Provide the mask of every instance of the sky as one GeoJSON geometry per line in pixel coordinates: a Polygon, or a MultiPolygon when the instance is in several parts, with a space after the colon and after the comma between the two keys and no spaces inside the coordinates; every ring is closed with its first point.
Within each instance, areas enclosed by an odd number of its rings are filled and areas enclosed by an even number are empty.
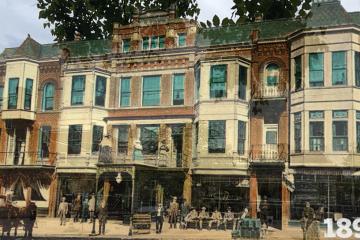
{"type": "MultiPolygon", "coordinates": [[[[43,44],[46,43],[51,43],[53,40],[49,28],[44,29],[43,26],[44,21],[38,19],[38,10],[36,6],[36,0],[0,0],[0,52],[2,52],[4,48],[11,47],[18,47],[26,37],[28,33],[37,41],[43,44]]],[[[201,11],[199,18],[202,22],[212,18],[216,13],[220,18],[231,17],[231,8],[233,1],[231,0],[198,0],[201,11]]],[[[348,11],[360,11],[360,0],[341,0],[342,4],[346,9],[348,11]]]]}

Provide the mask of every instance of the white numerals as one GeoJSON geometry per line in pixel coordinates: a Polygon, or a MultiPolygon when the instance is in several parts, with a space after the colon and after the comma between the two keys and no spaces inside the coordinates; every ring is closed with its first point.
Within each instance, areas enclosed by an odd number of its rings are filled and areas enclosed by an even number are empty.
{"type": "Polygon", "coordinates": [[[360,218],[357,218],[352,224],[350,219],[344,218],[338,219],[336,223],[337,227],[336,231],[334,231],[334,226],[332,218],[328,218],[324,220],[324,224],[326,224],[327,228],[324,237],[327,238],[333,238],[337,237],[342,239],[346,239],[350,238],[354,236],[356,238],[360,238],[360,225],[359,227],[360,222],[360,218]]]}

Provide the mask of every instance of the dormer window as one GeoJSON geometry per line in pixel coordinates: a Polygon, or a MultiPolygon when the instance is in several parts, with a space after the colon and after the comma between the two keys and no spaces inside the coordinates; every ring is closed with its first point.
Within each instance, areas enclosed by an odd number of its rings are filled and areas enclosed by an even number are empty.
{"type": "Polygon", "coordinates": [[[129,39],[125,39],[123,40],[122,49],[123,53],[126,53],[130,51],[131,44],[131,40],[129,39]]]}
{"type": "Polygon", "coordinates": [[[178,44],[177,42],[178,47],[185,47],[186,45],[186,33],[179,33],[178,36],[178,44]]]}
{"type": "Polygon", "coordinates": [[[162,36],[152,36],[151,38],[149,37],[143,37],[142,43],[142,48],[143,50],[156,49],[161,49],[165,48],[165,36],[161,35],[162,36]]]}

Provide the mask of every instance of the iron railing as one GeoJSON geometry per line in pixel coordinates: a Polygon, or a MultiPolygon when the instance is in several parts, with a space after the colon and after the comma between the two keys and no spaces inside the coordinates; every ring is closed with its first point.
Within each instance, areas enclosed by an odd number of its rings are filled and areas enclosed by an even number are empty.
{"type": "Polygon", "coordinates": [[[255,162],[285,162],[287,159],[287,144],[262,144],[260,145],[251,145],[250,155],[249,157],[250,161],[255,162]]]}
{"type": "Polygon", "coordinates": [[[287,91],[286,89],[282,89],[278,86],[259,86],[255,92],[254,95],[254,97],[258,99],[267,98],[282,98],[287,96],[287,91]]]}

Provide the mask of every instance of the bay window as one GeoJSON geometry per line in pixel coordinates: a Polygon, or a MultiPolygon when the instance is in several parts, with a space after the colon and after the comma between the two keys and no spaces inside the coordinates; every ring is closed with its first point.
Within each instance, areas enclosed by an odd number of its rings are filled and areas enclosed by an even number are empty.
{"type": "Polygon", "coordinates": [[[83,101],[85,89],[85,76],[83,75],[72,76],[72,84],[71,101],[71,105],[81,105],[84,103],[83,101]]]}
{"type": "Polygon", "coordinates": [[[17,109],[18,92],[19,82],[19,78],[11,78],[9,79],[8,96],[8,109],[17,109]]]}
{"type": "Polygon", "coordinates": [[[310,53],[309,56],[309,79],[310,87],[323,86],[324,84],[324,57],[323,53],[310,53]]]}
{"type": "Polygon", "coordinates": [[[332,84],[335,85],[345,85],[347,81],[347,77],[346,70],[347,70],[346,63],[346,52],[344,51],[340,51],[338,52],[333,52],[332,55],[332,84]]]}
{"type": "Polygon", "coordinates": [[[82,125],[71,125],[69,126],[68,139],[68,154],[80,154],[81,152],[82,133],[82,125]]]}
{"type": "Polygon", "coordinates": [[[213,65],[215,66],[211,66],[210,86],[210,98],[217,98],[226,97],[227,95],[226,89],[227,75],[227,65],[213,65]]]}
{"type": "Polygon", "coordinates": [[[209,121],[208,140],[208,152],[211,153],[225,153],[226,135],[226,121],[222,120],[218,121],[209,121]]]}

